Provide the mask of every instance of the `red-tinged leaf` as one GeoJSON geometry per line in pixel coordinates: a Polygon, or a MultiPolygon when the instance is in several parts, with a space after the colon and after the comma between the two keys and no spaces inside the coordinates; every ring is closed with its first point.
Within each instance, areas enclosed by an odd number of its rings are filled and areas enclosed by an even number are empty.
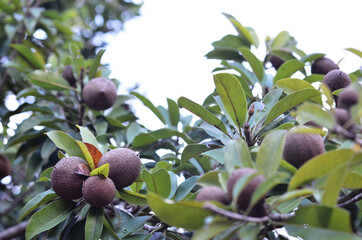
{"type": "Polygon", "coordinates": [[[80,165],[79,163],[74,171],[75,174],[76,172],[76,174],[89,177],[90,175],[90,169],[88,165],[84,163],[81,163],[80,165]]]}
{"type": "Polygon", "coordinates": [[[98,164],[98,163],[100,159],[103,155],[98,148],[93,145],[89,143],[84,142],[84,143],[88,149],[88,150],[91,155],[92,156],[95,167],[96,169],[98,164]]]}

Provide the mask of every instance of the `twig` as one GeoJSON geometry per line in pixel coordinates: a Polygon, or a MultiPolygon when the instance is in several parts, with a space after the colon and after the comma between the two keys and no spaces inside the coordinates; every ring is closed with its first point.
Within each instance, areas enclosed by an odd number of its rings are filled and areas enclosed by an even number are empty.
{"type": "Polygon", "coordinates": [[[18,237],[24,234],[26,229],[26,227],[28,223],[28,221],[24,221],[7,229],[1,231],[0,234],[0,240],[5,240],[14,239],[12,238],[18,237]]]}
{"type": "Polygon", "coordinates": [[[362,189],[357,189],[344,196],[339,198],[337,206],[340,207],[344,207],[356,202],[359,202],[357,201],[362,200],[362,189]]]}
{"type": "Polygon", "coordinates": [[[351,132],[347,130],[341,126],[338,126],[338,125],[334,128],[334,132],[335,132],[340,135],[355,142],[357,144],[361,146],[362,148],[362,139],[358,138],[358,136],[354,133],[351,132]]]}
{"type": "Polygon", "coordinates": [[[80,105],[80,107],[78,123],[79,126],[82,126],[83,122],[83,120],[85,112],[85,108],[83,103],[84,103],[83,97],[84,81],[84,68],[81,68],[80,77],[80,83],[81,87],[80,96],[78,100],[80,105]]]}
{"type": "Polygon", "coordinates": [[[253,145],[252,142],[251,138],[250,125],[246,122],[245,124],[244,122],[243,129],[244,133],[246,141],[246,143],[249,145],[247,146],[251,146],[253,145]]]}

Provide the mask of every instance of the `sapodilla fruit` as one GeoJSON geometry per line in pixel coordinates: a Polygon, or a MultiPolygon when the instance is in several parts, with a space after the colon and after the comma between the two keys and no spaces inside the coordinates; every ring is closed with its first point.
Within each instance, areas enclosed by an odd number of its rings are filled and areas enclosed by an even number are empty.
{"type": "Polygon", "coordinates": [[[339,125],[343,127],[348,130],[352,130],[354,126],[350,112],[348,110],[341,108],[338,108],[334,109],[334,116],[337,123],[339,125]]]}
{"type": "Polygon", "coordinates": [[[324,143],[322,138],[319,134],[303,133],[290,133],[286,136],[283,153],[283,157],[286,161],[292,165],[297,168],[301,167],[303,164],[312,158],[324,152],[324,143]]]}
{"type": "Polygon", "coordinates": [[[348,74],[342,71],[338,70],[332,70],[325,75],[323,79],[323,83],[327,85],[331,91],[332,92],[333,92],[339,89],[347,87],[351,83],[351,79],[348,74]]]}
{"type": "Polygon", "coordinates": [[[0,180],[5,177],[11,174],[11,164],[7,156],[3,154],[0,154],[0,180]]]}
{"type": "Polygon", "coordinates": [[[88,167],[88,171],[90,171],[88,166],[84,160],[78,157],[73,156],[71,157],[62,158],[55,166],[51,174],[51,184],[53,189],[61,198],[70,200],[77,199],[82,197],[82,187],[84,179],[84,176],[76,173],[81,164],[83,171],[88,167]]]}
{"type": "Polygon", "coordinates": [[[85,200],[88,203],[93,207],[103,207],[107,205],[112,202],[116,194],[116,189],[114,184],[112,180],[101,175],[97,176],[92,176],[88,178],[83,183],[82,193],[85,200]]]}
{"type": "Polygon", "coordinates": [[[346,88],[340,92],[337,103],[337,107],[340,108],[348,109],[354,105],[358,103],[359,99],[359,95],[357,91],[349,87],[347,88],[346,88]]]}
{"type": "Polygon", "coordinates": [[[339,69],[338,65],[334,63],[331,59],[324,57],[322,57],[313,62],[311,66],[311,72],[314,74],[326,74],[331,71],[337,69],[339,69]]]}
{"type": "Polygon", "coordinates": [[[137,153],[130,149],[126,148],[118,148],[110,151],[103,155],[99,161],[98,167],[103,165],[109,162],[109,176],[113,181],[117,189],[121,189],[130,185],[136,180],[140,172],[141,168],[141,163],[140,159],[137,154],[137,153]]]}
{"type": "Polygon", "coordinates": [[[62,77],[67,80],[70,85],[74,87],[76,86],[76,80],[73,73],[73,69],[71,65],[69,65],[65,67],[62,74],[62,77]]]}
{"type": "MultiPolygon", "coordinates": [[[[264,182],[265,180],[264,176],[259,174],[259,175],[254,176],[246,185],[243,189],[238,197],[237,202],[238,208],[243,211],[247,210],[249,206],[252,196],[254,192],[260,184],[264,182]]],[[[257,173],[257,170],[250,168],[240,168],[231,173],[231,174],[228,179],[227,184],[227,189],[229,197],[232,198],[233,189],[237,181],[246,175],[255,174],[257,173]]],[[[263,200],[263,198],[259,203],[255,204],[258,205],[262,204],[263,200]]]]}
{"type": "Polygon", "coordinates": [[[209,186],[207,187],[203,187],[198,193],[196,197],[196,201],[216,201],[226,205],[230,202],[229,201],[227,194],[220,188],[216,186],[209,186]]]}
{"type": "Polygon", "coordinates": [[[275,55],[271,54],[269,60],[269,61],[276,70],[278,70],[281,65],[285,62],[285,60],[275,55]]]}
{"type": "Polygon", "coordinates": [[[85,103],[89,108],[100,111],[105,110],[111,107],[115,104],[117,97],[117,89],[115,85],[112,81],[108,79],[103,77],[98,77],[100,78],[95,78],[89,81],[85,86],[82,93],[83,99],[85,103]]]}

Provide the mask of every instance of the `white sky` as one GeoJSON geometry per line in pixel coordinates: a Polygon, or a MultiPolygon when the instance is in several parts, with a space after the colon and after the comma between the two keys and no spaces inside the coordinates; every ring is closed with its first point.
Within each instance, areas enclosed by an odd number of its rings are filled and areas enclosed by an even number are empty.
{"type": "MultiPolygon", "coordinates": [[[[362,0],[347,0],[343,1],[311,0],[298,1],[286,0],[265,0],[253,1],[231,0],[144,0],[144,4],[141,10],[141,16],[126,23],[124,31],[115,36],[111,36],[106,40],[110,43],[103,58],[103,63],[109,63],[112,71],[111,77],[118,79],[121,83],[121,89],[126,89],[140,83],[139,92],[147,97],[156,105],[166,106],[166,97],[176,100],[182,95],[200,103],[213,91],[214,87],[211,70],[220,65],[218,60],[208,60],[203,56],[213,49],[211,43],[222,38],[225,34],[237,34],[231,24],[221,13],[223,12],[233,15],[242,25],[254,28],[260,40],[260,46],[255,52],[261,61],[264,56],[265,50],[264,40],[266,36],[275,37],[280,31],[287,30],[298,42],[298,47],[308,54],[318,52],[325,53],[328,57],[337,62],[344,57],[340,65],[340,69],[348,73],[355,70],[362,65],[361,59],[344,49],[350,47],[362,50],[361,12],[362,0]]],[[[146,110],[143,114],[153,117],[146,110]]]]}

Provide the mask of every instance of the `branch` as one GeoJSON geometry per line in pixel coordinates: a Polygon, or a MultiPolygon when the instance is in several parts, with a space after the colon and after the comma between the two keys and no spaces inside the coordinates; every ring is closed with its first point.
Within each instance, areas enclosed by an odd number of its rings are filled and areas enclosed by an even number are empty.
{"type": "Polygon", "coordinates": [[[0,213],[0,215],[4,215],[6,214],[15,208],[19,203],[23,201],[26,196],[27,196],[33,191],[34,185],[33,185],[25,192],[24,192],[13,200],[9,206],[4,209],[0,213]]]}
{"type": "Polygon", "coordinates": [[[28,223],[28,221],[25,221],[11,227],[0,232],[0,240],[9,240],[22,235],[25,233],[26,227],[28,223]]]}
{"type": "Polygon", "coordinates": [[[347,130],[341,126],[339,126],[337,125],[334,130],[334,132],[335,132],[340,135],[355,142],[357,144],[362,147],[362,139],[358,138],[358,136],[354,133],[351,132],[347,130]]]}
{"type": "Polygon", "coordinates": [[[340,207],[344,207],[356,202],[359,202],[357,201],[362,200],[362,189],[357,189],[344,196],[339,198],[337,206],[340,207]]]}
{"type": "Polygon", "coordinates": [[[80,96],[78,100],[80,107],[78,123],[79,126],[82,126],[83,124],[83,120],[85,112],[85,107],[83,103],[84,103],[83,97],[84,81],[84,68],[81,68],[80,75],[80,81],[81,89],[80,96]]]}
{"type": "Polygon", "coordinates": [[[265,223],[269,221],[273,221],[280,222],[285,221],[289,219],[295,215],[295,213],[293,212],[289,214],[273,214],[262,217],[252,217],[243,215],[220,208],[212,204],[205,203],[204,208],[222,216],[226,217],[230,219],[241,221],[244,221],[258,223],[265,223]]]}

